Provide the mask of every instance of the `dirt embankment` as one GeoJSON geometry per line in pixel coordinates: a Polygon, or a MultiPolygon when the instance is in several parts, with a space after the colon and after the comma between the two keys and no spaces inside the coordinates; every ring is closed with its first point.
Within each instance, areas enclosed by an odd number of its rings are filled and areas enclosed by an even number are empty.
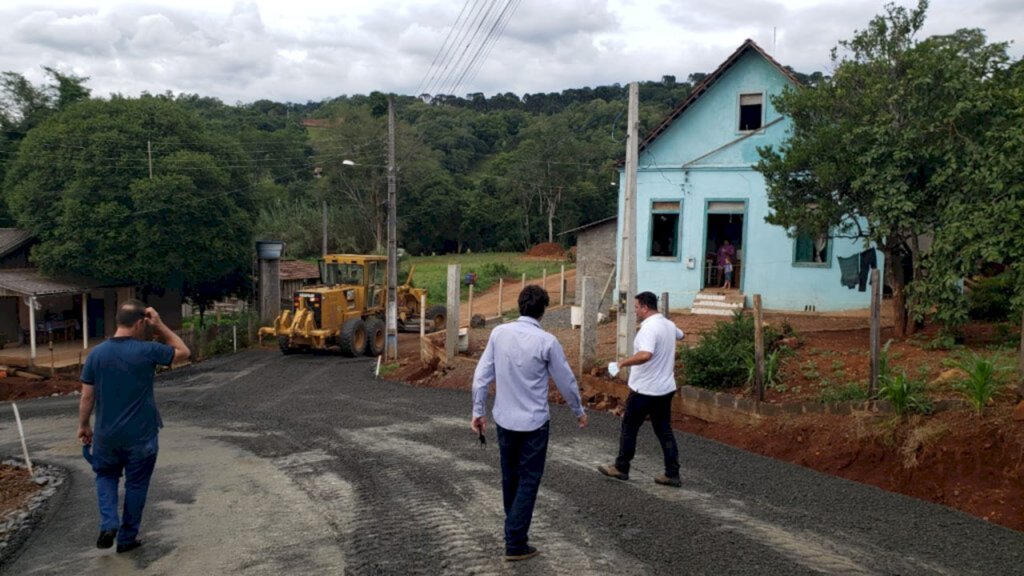
{"type": "Polygon", "coordinates": [[[80,390],[81,384],[78,380],[60,376],[41,380],[37,380],[20,377],[9,376],[0,380],[0,401],[15,401],[55,395],[65,395],[80,390]]]}
{"type": "MultiPolygon", "coordinates": [[[[896,417],[890,414],[858,413],[851,415],[812,414],[764,419],[751,418],[746,424],[715,424],[689,417],[679,417],[673,422],[677,429],[711,438],[746,450],[894,492],[956,508],[967,513],[1018,530],[1024,530],[1024,421],[1013,420],[1014,394],[1008,390],[980,415],[966,409],[945,411],[929,416],[896,417]]],[[[791,324],[800,336],[801,345],[788,360],[782,372],[786,386],[768,391],[769,402],[816,401],[825,389],[849,383],[867,384],[867,318],[772,315],[770,322],[791,324]]],[[[930,349],[923,345],[933,335],[926,332],[923,340],[897,341],[890,347],[891,365],[927,383],[928,394],[934,399],[958,397],[944,377],[950,352],[930,349]]],[[[488,329],[471,331],[469,357],[460,357],[452,368],[440,373],[412,358],[388,377],[407,381],[415,385],[470,390],[475,360],[487,338],[488,329]]],[[[698,341],[702,332],[712,328],[719,319],[675,313],[672,319],[689,334],[687,342],[698,341]]],[[[980,325],[970,329],[968,345],[982,352],[997,339],[992,326],[980,325]]],[[[602,326],[598,336],[598,356],[603,359],[614,355],[615,323],[602,326]]],[[[621,413],[617,399],[596,394],[585,398],[591,409],[621,413]]],[[[578,330],[555,331],[575,366],[574,347],[578,341],[578,330]]],[[[604,379],[603,368],[582,377],[584,386],[590,379],[604,379]]]]}

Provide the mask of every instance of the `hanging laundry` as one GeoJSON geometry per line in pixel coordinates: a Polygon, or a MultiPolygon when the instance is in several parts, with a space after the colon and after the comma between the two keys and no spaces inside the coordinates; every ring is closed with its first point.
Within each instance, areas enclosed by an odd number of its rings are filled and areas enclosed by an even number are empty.
{"type": "Polygon", "coordinates": [[[837,257],[841,273],[841,282],[842,286],[852,289],[858,285],[859,275],[859,256],[856,255],[848,257],[837,257]]]}

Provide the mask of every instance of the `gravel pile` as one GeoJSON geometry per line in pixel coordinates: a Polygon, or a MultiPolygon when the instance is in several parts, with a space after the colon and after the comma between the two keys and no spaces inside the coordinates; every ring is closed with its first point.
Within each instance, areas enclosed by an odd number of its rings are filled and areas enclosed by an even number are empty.
{"type": "MultiPolygon", "coordinates": [[[[65,482],[67,474],[64,469],[44,464],[37,464],[33,466],[34,475],[33,481],[42,488],[32,496],[20,507],[6,513],[0,520],[0,568],[13,556],[18,544],[24,541],[33,526],[39,521],[47,501],[55,494],[65,482]]],[[[25,465],[22,460],[7,459],[2,464],[24,469],[25,465]]]]}

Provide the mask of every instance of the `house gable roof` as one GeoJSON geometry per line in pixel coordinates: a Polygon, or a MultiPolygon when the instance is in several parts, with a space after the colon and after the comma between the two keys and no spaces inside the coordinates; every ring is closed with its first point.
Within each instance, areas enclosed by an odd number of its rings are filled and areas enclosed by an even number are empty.
{"type": "Polygon", "coordinates": [[[731,68],[749,51],[753,51],[763,58],[792,84],[797,86],[801,84],[794,75],[773,58],[751,39],[746,39],[718,68],[703,79],[692,91],[687,99],[673,110],[639,145],[638,153],[642,153],[647,148],[679,118],[684,112],[690,108],[716,84],[723,76],[731,68]]]}
{"type": "Polygon", "coordinates": [[[34,237],[30,231],[16,228],[0,228],[0,257],[6,256],[30,242],[34,237]]]}

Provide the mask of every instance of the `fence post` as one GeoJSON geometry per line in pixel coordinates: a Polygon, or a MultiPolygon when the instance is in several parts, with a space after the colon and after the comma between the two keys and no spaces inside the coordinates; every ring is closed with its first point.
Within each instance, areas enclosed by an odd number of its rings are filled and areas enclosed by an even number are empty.
{"type": "Polygon", "coordinates": [[[526,272],[522,273],[522,277],[520,290],[524,289],[526,286],[526,272]]]}
{"type": "Polygon", "coordinates": [[[426,319],[425,315],[426,307],[426,293],[421,294],[420,301],[420,337],[421,343],[425,336],[425,325],[426,319]]]}
{"type": "Polygon", "coordinates": [[[237,338],[237,325],[233,325],[232,327],[233,347],[233,351],[236,352],[238,351],[237,338]]]}
{"type": "Polygon", "coordinates": [[[497,306],[497,316],[500,318],[503,314],[503,288],[504,290],[503,282],[503,278],[499,278],[499,284],[497,306]]]}
{"type": "Polygon", "coordinates": [[[755,334],[755,383],[757,398],[759,402],[764,401],[764,363],[765,357],[763,327],[762,302],[760,294],[755,294],[753,298],[754,306],[755,334]]]}
{"type": "Polygon", "coordinates": [[[453,363],[457,353],[459,324],[460,290],[460,265],[456,263],[448,265],[447,295],[446,352],[446,362],[449,364],[453,363]]]}
{"type": "Polygon", "coordinates": [[[546,292],[546,280],[547,276],[546,272],[546,268],[542,268],[542,287],[546,292]]]}
{"type": "Polygon", "coordinates": [[[581,378],[593,365],[596,358],[597,346],[598,314],[602,295],[597,292],[597,279],[591,276],[585,276],[582,280],[582,319],[580,331],[579,372],[581,378]]]}
{"type": "Polygon", "coordinates": [[[560,274],[560,305],[564,305],[565,303],[566,282],[565,281],[565,266],[566,265],[562,264],[560,274]]]}
{"type": "Polygon", "coordinates": [[[873,397],[877,391],[879,382],[880,338],[880,290],[879,281],[880,277],[878,269],[873,269],[870,274],[871,299],[870,320],[870,364],[869,397],[873,397]]]}
{"type": "Polygon", "coordinates": [[[667,318],[669,314],[669,292],[662,292],[659,304],[659,310],[661,314],[667,318]]]}

